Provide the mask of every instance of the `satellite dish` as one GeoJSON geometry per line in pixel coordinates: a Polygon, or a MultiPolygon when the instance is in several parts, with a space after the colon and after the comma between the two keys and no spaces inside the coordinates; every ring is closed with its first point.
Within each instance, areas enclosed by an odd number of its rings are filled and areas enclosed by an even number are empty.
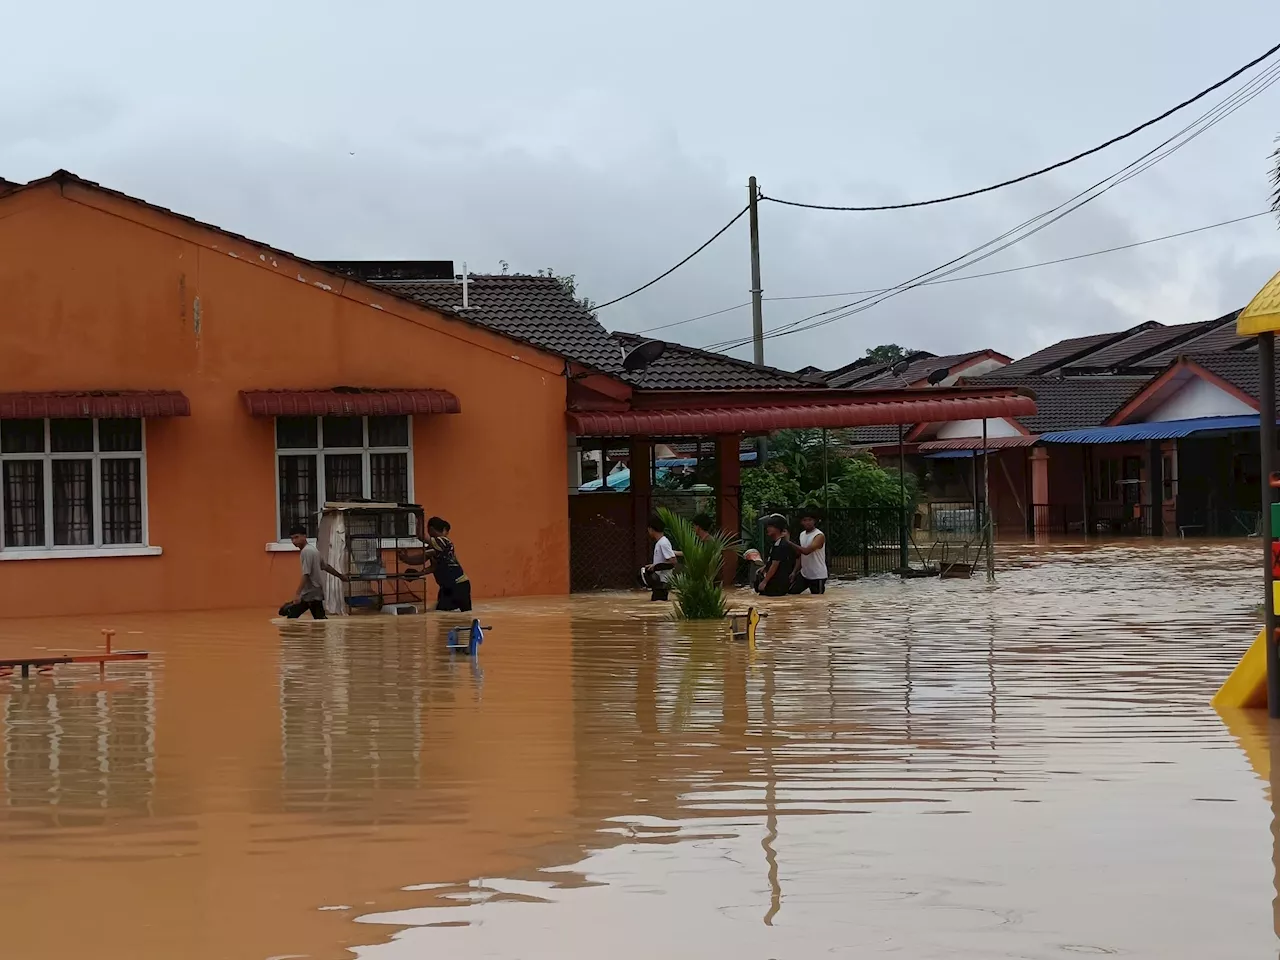
{"type": "Polygon", "coordinates": [[[890,372],[894,377],[899,377],[903,375],[910,365],[910,361],[906,359],[901,359],[892,365],[890,372]]]}
{"type": "Polygon", "coordinates": [[[666,342],[658,340],[650,340],[641,343],[629,351],[624,352],[622,359],[623,369],[629,372],[636,372],[650,365],[661,357],[666,351],[666,342]]]}
{"type": "Polygon", "coordinates": [[[937,385],[949,375],[948,369],[944,367],[940,367],[930,372],[927,379],[928,384],[933,385],[937,385]]]}

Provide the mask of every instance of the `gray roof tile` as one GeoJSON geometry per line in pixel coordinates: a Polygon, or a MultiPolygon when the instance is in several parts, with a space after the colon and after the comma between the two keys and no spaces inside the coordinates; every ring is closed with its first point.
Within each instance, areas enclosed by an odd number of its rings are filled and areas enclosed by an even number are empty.
{"type": "Polygon", "coordinates": [[[970,382],[985,385],[1030,388],[1036,394],[1037,414],[1018,418],[1019,422],[1034,434],[1097,426],[1102,424],[1153,379],[1154,375],[1084,375],[1068,377],[1008,377],[993,374],[970,382]]]}
{"type": "MultiPolygon", "coordinates": [[[[633,383],[644,389],[690,390],[821,389],[826,385],[822,381],[769,367],[759,367],[749,362],[683,345],[668,342],[666,352],[659,359],[643,370],[624,375],[633,383]]],[[[622,332],[614,332],[611,336],[615,342],[629,350],[650,338],[622,332]]]]}
{"type": "Polygon", "coordinates": [[[470,275],[467,310],[462,310],[462,285],[460,281],[373,281],[391,292],[414,300],[424,305],[445,309],[496,331],[607,373],[621,374],[621,351],[594,315],[567,293],[555,278],[523,275],[506,276],[470,275]]]}
{"type": "Polygon", "coordinates": [[[1153,322],[1147,322],[1125,330],[1062,340],[987,375],[992,378],[1000,378],[1008,376],[1038,376],[1043,375],[1104,348],[1159,325],[1153,322]]]}

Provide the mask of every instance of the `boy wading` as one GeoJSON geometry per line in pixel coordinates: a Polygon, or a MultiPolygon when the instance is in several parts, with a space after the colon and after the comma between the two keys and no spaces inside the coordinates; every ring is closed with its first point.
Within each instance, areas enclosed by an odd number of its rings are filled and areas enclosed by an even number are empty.
{"type": "Polygon", "coordinates": [[[472,610],[471,584],[458,559],[454,545],[448,537],[451,527],[447,521],[435,515],[426,521],[426,537],[422,539],[423,549],[404,549],[397,551],[401,561],[410,564],[424,564],[424,573],[431,572],[437,582],[438,590],[436,609],[440,611],[459,611],[468,612],[472,610]]]}
{"type": "Polygon", "coordinates": [[[659,516],[652,516],[648,522],[648,534],[654,542],[653,562],[641,569],[641,579],[645,586],[651,589],[651,601],[666,601],[669,596],[670,583],[676,561],[676,552],[665,532],[665,525],[659,516]]]}
{"type": "Polygon", "coordinates": [[[771,515],[765,522],[765,532],[771,543],[767,564],[756,587],[758,593],[768,596],[784,596],[790,591],[797,551],[794,544],[789,541],[786,519],[778,515],[771,515]]]}
{"type": "Polygon", "coordinates": [[[798,544],[792,545],[800,557],[799,570],[791,588],[791,594],[802,594],[807,588],[814,595],[824,593],[828,575],[825,559],[825,535],[817,527],[816,516],[807,513],[801,515],[801,531],[798,544]]]}

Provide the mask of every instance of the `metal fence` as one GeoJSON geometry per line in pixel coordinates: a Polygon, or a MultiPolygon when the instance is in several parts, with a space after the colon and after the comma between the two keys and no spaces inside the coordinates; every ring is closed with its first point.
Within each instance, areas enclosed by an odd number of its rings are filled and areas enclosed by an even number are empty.
{"type": "MultiPolygon", "coordinates": [[[[818,524],[826,539],[826,558],[829,574],[833,577],[858,577],[897,572],[908,563],[907,513],[897,508],[832,508],[823,512],[818,524]]],[[[773,512],[787,517],[791,538],[797,540],[801,529],[799,522],[800,508],[783,507],[764,509],[752,529],[743,529],[742,538],[747,545],[759,549],[766,558],[768,545],[764,530],[766,517],[773,512]]]]}

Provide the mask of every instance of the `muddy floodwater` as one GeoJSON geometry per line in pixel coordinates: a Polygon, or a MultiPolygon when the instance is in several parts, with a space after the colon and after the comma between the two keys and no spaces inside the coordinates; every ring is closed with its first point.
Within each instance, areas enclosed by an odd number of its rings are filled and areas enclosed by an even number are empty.
{"type": "Polygon", "coordinates": [[[638,593],[482,603],[480,617],[492,627],[475,661],[445,652],[446,615],[274,625],[265,611],[0,622],[0,656],[97,647],[102,626],[116,629],[116,646],[151,649],[151,661],[113,666],[103,682],[93,668],[59,668],[55,676],[0,680],[0,956],[17,960],[540,958],[1031,958],[1125,957],[1248,960],[1278,955],[1266,725],[1216,715],[1208,700],[1258,630],[1257,543],[1043,548],[1001,557],[998,582],[876,579],[835,585],[825,598],[788,598],[769,605],[756,651],[728,642],[721,628],[676,625],[638,593]]]}

